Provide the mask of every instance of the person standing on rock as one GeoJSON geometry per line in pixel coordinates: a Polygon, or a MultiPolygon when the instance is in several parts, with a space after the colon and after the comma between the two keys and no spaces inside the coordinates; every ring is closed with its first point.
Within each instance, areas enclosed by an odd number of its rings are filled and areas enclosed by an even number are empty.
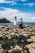
{"type": "Polygon", "coordinates": [[[14,21],[14,25],[15,27],[17,25],[16,21],[17,23],[17,17],[15,15],[14,21]]]}
{"type": "Polygon", "coordinates": [[[22,28],[23,28],[23,21],[21,17],[19,27],[22,28]]]}

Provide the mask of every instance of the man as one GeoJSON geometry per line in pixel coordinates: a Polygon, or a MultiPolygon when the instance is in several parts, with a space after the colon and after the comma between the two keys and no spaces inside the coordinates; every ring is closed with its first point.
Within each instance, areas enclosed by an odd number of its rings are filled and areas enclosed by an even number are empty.
{"type": "Polygon", "coordinates": [[[23,28],[23,21],[21,17],[19,27],[23,28]]]}

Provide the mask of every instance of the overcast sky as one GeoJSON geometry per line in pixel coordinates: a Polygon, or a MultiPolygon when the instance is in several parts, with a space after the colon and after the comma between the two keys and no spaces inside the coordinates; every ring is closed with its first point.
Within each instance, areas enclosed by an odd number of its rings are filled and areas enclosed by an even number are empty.
{"type": "Polygon", "coordinates": [[[0,18],[4,18],[2,17],[9,19],[7,20],[13,21],[13,20],[16,15],[18,20],[21,18],[23,18],[23,21],[28,22],[35,22],[35,0],[0,0],[0,18]]]}

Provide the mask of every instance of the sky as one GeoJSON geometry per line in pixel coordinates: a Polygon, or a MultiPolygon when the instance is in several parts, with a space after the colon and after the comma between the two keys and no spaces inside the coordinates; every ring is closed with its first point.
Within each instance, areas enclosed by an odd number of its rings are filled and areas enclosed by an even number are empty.
{"type": "Polygon", "coordinates": [[[26,22],[35,22],[35,0],[0,0],[0,18],[6,18],[12,22],[15,16],[17,17],[17,20],[20,20],[20,18],[23,18],[23,21],[26,22]]]}

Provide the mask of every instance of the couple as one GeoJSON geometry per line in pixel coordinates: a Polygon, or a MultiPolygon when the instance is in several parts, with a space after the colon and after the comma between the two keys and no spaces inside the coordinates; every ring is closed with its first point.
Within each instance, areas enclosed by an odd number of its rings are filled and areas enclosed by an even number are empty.
{"type": "MultiPolygon", "coordinates": [[[[15,15],[14,22],[14,26],[18,25],[17,24],[17,17],[15,15]]],[[[19,27],[23,28],[22,27],[23,25],[23,21],[21,17],[19,27]]]]}

